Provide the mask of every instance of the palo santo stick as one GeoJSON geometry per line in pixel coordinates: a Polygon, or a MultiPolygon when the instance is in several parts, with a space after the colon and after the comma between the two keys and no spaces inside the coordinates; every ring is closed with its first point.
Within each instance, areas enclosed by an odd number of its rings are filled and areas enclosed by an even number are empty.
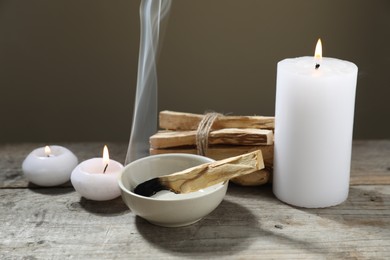
{"type": "MultiPolygon", "coordinates": [[[[236,156],[258,150],[261,150],[265,165],[271,167],[273,166],[274,145],[256,146],[227,146],[219,145],[217,146],[210,146],[207,151],[205,156],[206,156],[215,160],[221,160],[230,157],[236,156]]],[[[173,153],[180,153],[197,154],[196,148],[190,147],[187,148],[183,147],[178,148],[155,149],[151,148],[149,153],[152,155],[158,154],[173,153]]]]}
{"type": "MultiPolygon", "coordinates": [[[[259,146],[227,146],[219,145],[217,146],[210,146],[206,152],[206,156],[215,160],[221,160],[226,158],[235,156],[253,151],[260,149],[262,153],[263,158],[266,169],[265,169],[231,179],[232,182],[240,185],[247,186],[254,186],[261,185],[270,181],[271,179],[270,171],[272,171],[273,163],[274,147],[273,145],[259,146]]],[[[197,149],[190,147],[185,148],[181,147],[179,148],[153,149],[150,149],[150,154],[178,153],[182,153],[197,154],[197,149]]]]}
{"type": "Polygon", "coordinates": [[[232,182],[239,185],[246,186],[255,186],[262,185],[269,182],[271,177],[271,174],[270,169],[266,168],[260,170],[246,175],[239,176],[230,180],[232,182]]]}
{"type": "MultiPolygon", "coordinates": [[[[246,128],[269,129],[274,129],[274,117],[256,116],[219,116],[215,121],[211,129],[236,128],[246,128]]],[[[203,115],[188,113],[177,112],[169,111],[161,111],[159,115],[159,122],[160,128],[164,129],[175,130],[196,130],[199,124],[203,117],[203,115]]]]}
{"type": "MultiPolygon", "coordinates": [[[[272,130],[258,129],[248,129],[228,128],[216,130],[210,132],[208,139],[208,144],[211,145],[221,144],[238,145],[271,145],[273,142],[273,134],[272,130]]],[[[164,148],[184,146],[191,146],[196,144],[196,131],[160,131],[154,135],[150,137],[150,144],[151,148],[164,148]]]]}
{"type": "Polygon", "coordinates": [[[187,193],[196,191],[230,179],[257,171],[264,168],[264,165],[261,150],[258,150],[253,152],[234,157],[229,158],[222,160],[204,164],[187,169],[170,175],[166,175],[155,178],[142,183],[137,186],[134,191],[137,194],[150,197],[157,192],[163,190],[169,190],[178,193],[187,193]]]}

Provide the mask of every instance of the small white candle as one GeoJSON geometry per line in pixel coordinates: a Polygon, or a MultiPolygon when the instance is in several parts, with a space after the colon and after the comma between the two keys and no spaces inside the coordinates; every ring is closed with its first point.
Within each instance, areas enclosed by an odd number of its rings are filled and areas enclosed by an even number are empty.
{"type": "Polygon", "coordinates": [[[117,178],[123,167],[123,165],[116,161],[110,160],[107,147],[105,145],[103,153],[103,158],[92,158],[81,163],[72,171],[71,180],[72,184],[77,192],[84,197],[91,200],[102,201],[114,199],[121,194],[117,178]]]}
{"type": "Polygon", "coordinates": [[[350,170],[353,124],[355,96],[358,66],[350,62],[331,58],[323,58],[318,53],[313,57],[304,57],[283,60],[278,63],[275,118],[274,168],[273,191],[277,198],[289,204],[297,206],[312,208],[332,206],[342,203],[348,197],[350,170]]]}
{"type": "Polygon", "coordinates": [[[77,166],[78,160],[76,156],[72,152],[66,148],[61,146],[53,145],[54,146],[49,146],[38,148],[34,150],[27,156],[22,165],[22,169],[26,178],[31,182],[38,185],[43,186],[56,186],[67,182],[70,178],[72,170],[77,166]]]}

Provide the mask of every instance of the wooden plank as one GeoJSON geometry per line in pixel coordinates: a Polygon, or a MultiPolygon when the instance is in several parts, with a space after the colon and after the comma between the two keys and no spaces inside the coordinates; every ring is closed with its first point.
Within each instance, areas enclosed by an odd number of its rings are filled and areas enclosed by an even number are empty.
{"type": "Polygon", "coordinates": [[[305,209],[292,207],[276,200],[269,185],[258,188],[230,185],[227,195],[218,208],[201,221],[190,226],[179,228],[165,228],[154,226],[139,218],[126,208],[120,198],[107,202],[95,202],[82,199],[71,188],[53,189],[0,189],[0,201],[2,209],[0,213],[1,226],[0,259],[165,259],[201,258],[206,259],[341,259],[388,259],[390,255],[390,186],[351,186],[349,199],[339,206],[322,209],[305,209]]]}
{"type": "MultiPolygon", "coordinates": [[[[351,173],[351,185],[368,184],[390,184],[390,140],[373,140],[369,141],[353,141],[351,173]]],[[[24,159],[33,149],[46,145],[45,143],[22,143],[20,144],[0,144],[0,188],[6,188],[11,187],[13,188],[28,187],[29,183],[25,179],[21,170],[21,166],[24,159]]],[[[59,143],[72,150],[81,161],[100,155],[102,148],[105,143],[99,142],[94,143],[59,143]]],[[[127,143],[108,143],[111,157],[120,162],[124,162],[127,149],[127,143]]],[[[266,162],[270,160],[267,154],[272,155],[272,151],[262,152],[266,162]]],[[[217,159],[221,159],[217,152],[211,155],[209,156],[217,159]]],[[[241,153],[253,151],[249,149],[244,149],[241,153]]],[[[227,156],[234,156],[239,154],[233,152],[227,156]]],[[[70,183],[64,186],[69,187],[70,183]]]]}
{"type": "Polygon", "coordinates": [[[358,140],[353,142],[352,156],[351,175],[351,179],[350,181],[351,185],[368,184],[385,184],[390,185],[390,140],[358,140]]]}

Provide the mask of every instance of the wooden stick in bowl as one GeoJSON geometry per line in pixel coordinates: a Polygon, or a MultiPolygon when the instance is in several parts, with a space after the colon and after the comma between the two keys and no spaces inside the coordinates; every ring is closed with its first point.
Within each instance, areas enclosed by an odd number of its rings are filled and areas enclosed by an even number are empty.
{"type": "Polygon", "coordinates": [[[264,168],[264,164],[261,150],[257,150],[249,153],[197,166],[172,174],[166,175],[151,179],[140,184],[134,189],[134,193],[144,196],[150,197],[157,192],[163,190],[169,190],[176,193],[187,193],[196,191],[231,179],[240,176],[254,172],[264,168]]]}

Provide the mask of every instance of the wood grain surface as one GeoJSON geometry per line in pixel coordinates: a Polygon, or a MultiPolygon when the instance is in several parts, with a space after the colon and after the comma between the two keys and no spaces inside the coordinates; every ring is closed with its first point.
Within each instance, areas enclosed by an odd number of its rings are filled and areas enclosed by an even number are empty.
{"type": "MultiPolygon", "coordinates": [[[[0,145],[1,170],[0,175],[0,223],[0,259],[198,259],[390,259],[390,141],[354,141],[351,179],[353,184],[347,201],[338,206],[320,209],[308,209],[292,207],[277,200],[273,195],[271,186],[245,187],[230,184],[227,195],[218,208],[199,222],[186,227],[176,228],[164,228],[155,226],[136,216],[127,208],[120,198],[106,202],[95,202],[80,197],[69,184],[61,187],[49,188],[41,188],[30,184],[24,179],[20,168],[23,160],[31,150],[45,144],[8,144],[0,145]]],[[[71,143],[63,145],[74,151],[81,161],[101,154],[103,143],[71,143]]],[[[108,144],[113,159],[123,162],[127,144],[108,144]]]]}

